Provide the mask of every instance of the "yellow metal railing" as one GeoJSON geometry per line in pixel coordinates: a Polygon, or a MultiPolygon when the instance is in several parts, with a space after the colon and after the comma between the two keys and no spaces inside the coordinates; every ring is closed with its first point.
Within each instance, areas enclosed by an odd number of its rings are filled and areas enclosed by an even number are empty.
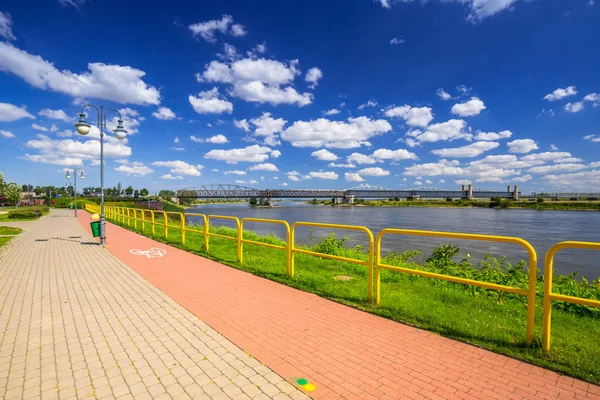
{"type": "Polygon", "coordinates": [[[537,255],[535,249],[526,241],[520,238],[500,236],[429,231],[387,228],[382,230],[378,235],[376,241],[375,276],[376,293],[375,298],[376,304],[380,305],[381,273],[381,269],[384,269],[426,277],[433,278],[464,284],[512,293],[524,295],[528,297],[527,331],[526,336],[528,345],[533,343],[535,317],[535,304],[537,269],[537,255]],[[424,271],[394,266],[381,263],[381,242],[384,235],[387,234],[411,235],[425,237],[436,237],[482,241],[496,242],[516,244],[525,248],[529,255],[529,282],[527,290],[520,288],[501,285],[424,271]]]}
{"type": "Polygon", "coordinates": [[[205,251],[209,252],[209,247],[210,245],[209,240],[210,236],[218,237],[229,240],[233,240],[237,242],[237,250],[238,261],[240,261],[239,256],[239,252],[241,241],[241,237],[240,220],[236,217],[231,216],[209,215],[207,218],[205,226],[205,251]],[[210,219],[218,219],[231,220],[236,222],[237,232],[236,237],[232,237],[224,235],[213,233],[210,232],[210,219]]]}
{"type": "Polygon", "coordinates": [[[295,253],[310,255],[367,266],[368,270],[368,297],[372,302],[373,296],[373,267],[374,239],[371,231],[367,228],[363,226],[359,226],[306,222],[297,222],[292,225],[288,246],[290,247],[290,260],[289,273],[293,278],[295,271],[294,263],[295,259],[295,253]],[[298,226],[313,227],[339,229],[365,232],[368,236],[369,240],[369,244],[368,261],[359,260],[338,256],[320,253],[295,247],[295,231],[298,226]]]}
{"type": "Polygon", "coordinates": [[[544,275],[544,296],[543,319],[543,325],[542,340],[544,350],[549,351],[551,346],[551,322],[552,300],[567,302],[592,307],[600,308],[600,301],[558,294],[552,292],[553,278],[553,263],[555,255],[558,251],[568,248],[579,249],[600,250],[600,243],[592,242],[566,241],[555,244],[549,249],[545,256],[544,275]]]}
{"type": "Polygon", "coordinates": [[[241,237],[238,248],[238,259],[241,265],[243,262],[243,244],[248,243],[266,247],[284,250],[286,251],[286,273],[291,276],[292,274],[290,268],[290,256],[291,252],[290,241],[290,227],[287,221],[281,220],[277,220],[254,218],[242,218],[240,225],[241,237]],[[243,234],[243,228],[245,222],[260,223],[282,224],[286,230],[286,246],[275,245],[273,244],[249,240],[250,239],[244,239],[243,234]]]}
{"type": "Polygon", "coordinates": [[[208,249],[208,234],[207,236],[208,228],[207,217],[205,214],[187,213],[183,215],[185,218],[190,217],[198,217],[202,218],[203,224],[203,230],[201,233],[199,230],[187,228],[188,227],[184,227],[184,235],[186,230],[187,231],[199,233],[203,234],[204,242],[204,250],[208,249]]]}

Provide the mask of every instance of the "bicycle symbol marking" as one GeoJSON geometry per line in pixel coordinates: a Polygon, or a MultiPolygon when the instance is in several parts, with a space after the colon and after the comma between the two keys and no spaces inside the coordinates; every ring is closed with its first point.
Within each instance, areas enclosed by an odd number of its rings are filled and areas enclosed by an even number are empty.
{"type": "Polygon", "coordinates": [[[167,252],[166,250],[159,248],[152,248],[149,250],[144,250],[132,249],[131,248],[130,253],[137,256],[145,256],[148,258],[160,258],[164,256],[167,252]]]}

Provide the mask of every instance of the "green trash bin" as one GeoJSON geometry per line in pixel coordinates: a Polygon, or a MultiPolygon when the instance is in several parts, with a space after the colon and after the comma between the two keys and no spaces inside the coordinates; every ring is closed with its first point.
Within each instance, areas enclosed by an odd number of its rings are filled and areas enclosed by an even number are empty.
{"type": "Polygon", "coordinates": [[[90,223],[90,224],[93,236],[94,237],[99,237],[100,235],[100,221],[94,221],[90,223]]]}

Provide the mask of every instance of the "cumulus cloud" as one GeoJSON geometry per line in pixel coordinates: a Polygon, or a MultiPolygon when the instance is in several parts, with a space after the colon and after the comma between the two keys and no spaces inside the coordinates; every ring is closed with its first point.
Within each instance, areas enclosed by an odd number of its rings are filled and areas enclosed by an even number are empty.
{"type": "Polygon", "coordinates": [[[158,89],[144,82],[145,72],[129,66],[111,65],[100,63],[88,63],[88,71],[79,74],[66,70],[59,70],[51,63],[38,56],[30,54],[7,43],[0,42],[0,70],[15,74],[31,85],[37,88],[65,94],[78,98],[92,98],[108,100],[123,104],[156,105],[160,104],[160,93],[158,89]]]}
{"type": "Polygon", "coordinates": [[[230,170],[228,171],[224,171],[223,174],[226,175],[242,175],[242,176],[247,174],[247,172],[242,170],[230,170]]]}
{"type": "Polygon", "coordinates": [[[584,102],[582,101],[579,102],[567,103],[564,107],[565,110],[569,112],[576,113],[583,110],[584,108],[584,102]]]}
{"type": "Polygon", "coordinates": [[[410,152],[404,149],[391,150],[389,149],[378,149],[373,152],[372,157],[379,160],[390,160],[397,161],[413,159],[414,160],[418,159],[415,153],[410,152]]]}
{"type": "Polygon", "coordinates": [[[268,103],[273,105],[286,104],[295,104],[302,106],[310,104],[313,98],[311,93],[299,93],[290,85],[301,72],[297,69],[298,59],[287,63],[261,58],[247,58],[228,63],[213,61],[206,66],[204,72],[196,75],[197,80],[205,82],[213,82],[230,84],[229,93],[234,96],[249,102],[268,103]]]}
{"type": "Polygon", "coordinates": [[[261,163],[269,158],[269,153],[273,157],[272,151],[269,147],[256,145],[252,145],[244,148],[231,149],[225,150],[211,150],[204,155],[204,158],[225,161],[229,164],[236,164],[239,162],[248,162],[261,163]]]}
{"type": "Polygon", "coordinates": [[[16,136],[12,133],[8,131],[2,130],[0,130],[0,136],[6,138],[10,139],[11,138],[15,138],[16,136]]]}
{"type": "Polygon", "coordinates": [[[16,38],[13,34],[12,31],[12,21],[11,16],[9,13],[3,12],[0,11],[0,36],[4,37],[7,40],[16,40],[16,38]]]}
{"type": "Polygon", "coordinates": [[[218,114],[227,113],[231,114],[233,110],[233,104],[226,100],[219,98],[219,89],[215,87],[208,91],[200,91],[197,97],[192,95],[188,97],[190,103],[195,111],[199,114],[218,114]]]}
{"type": "Polygon", "coordinates": [[[397,45],[405,43],[405,39],[395,37],[391,39],[389,43],[391,44],[389,45],[397,45]]]}
{"type": "Polygon", "coordinates": [[[198,164],[194,165],[188,163],[180,160],[176,160],[174,161],[157,161],[152,163],[153,166],[164,167],[170,168],[170,172],[176,175],[195,176],[201,176],[200,170],[204,167],[198,164]]]}
{"type": "Polygon", "coordinates": [[[345,180],[349,182],[362,182],[365,180],[357,173],[346,172],[344,175],[345,180]]]}
{"type": "Polygon", "coordinates": [[[540,147],[531,139],[518,139],[520,140],[515,140],[507,143],[508,148],[510,153],[527,153],[531,151],[536,150],[540,147]]]}
{"type": "MultiPolygon", "coordinates": [[[[512,8],[510,7],[519,0],[440,0],[443,2],[455,1],[460,3],[469,4],[470,12],[467,18],[470,21],[474,23],[478,22],[486,18],[494,15],[504,10],[512,8]]],[[[392,4],[413,2],[418,0],[373,0],[378,3],[384,8],[391,8],[392,4]]]]}
{"type": "Polygon", "coordinates": [[[65,122],[70,122],[72,119],[62,110],[61,109],[57,110],[53,110],[46,108],[46,109],[39,110],[38,115],[43,116],[50,119],[61,120],[65,122]]]}
{"type": "Polygon", "coordinates": [[[180,180],[185,179],[181,176],[168,174],[166,174],[159,177],[160,179],[173,180],[180,180]]]}
{"type": "Polygon", "coordinates": [[[329,110],[324,113],[326,115],[335,115],[340,113],[341,111],[337,109],[334,108],[329,110]]]}
{"type": "Polygon", "coordinates": [[[243,131],[248,132],[250,131],[250,128],[248,123],[245,118],[244,120],[234,120],[233,122],[235,127],[236,127],[243,130],[243,131]]]}
{"type": "Polygon", "coordinates": [[[385,113],[386,116],[391,118],[396,117],[400,117],[404,119],[408,125],[412,126],[425,127],[432,121],[434,117],[431,108],[427,107],[412,107],[408,105],[388,109],[385,113]]]}
{"type": "Polygon", "coordinates": [[[456,148],[448,148],[432,150],[432,153],[442,157],[456,158],[467,157],[475,157],[480,155],[489,150],[499,147],[499,143],[495,142],[490,142],[482,141],[480,142],[476,142],[472,144],[456,148]]]}
{"type": "Polygon", "coordinates": [[[308,172],[310,173],[308,175],[312,178],[328,180],[337,180],[338,178],[338,174],[334,172],[330,171],[319,171],[317,172],[308,172]]]}
{"type": "Polygon", "coordinates": [[[305,77],[305,81],[309,83],[309,87],[311,88],[315,88],[318,84],[319,80],[323,77],[322,71],[318,68],[314,67],[309,69],[306,73],[305,77]]]}
{"type": "Polygon", "coordinates": [[[451,120],[442,123],[432,124],[425,131],[418,130],[410,131],[406,134],[410,137],[405,141],[409,146],[413,146],[419,143],[435,142],[442,141],[451,141],[461,139],[472,140],[473,135],[466,131],[467,125],[464,120],[451,119],[451,120]]]}
{"type": "Polygon", "coordinates": [[[600,135],[596,135],[592,134],[593,135],[587,135],[582,138],[585,140],[590,140],[591,142],[600,143],[600,135]]]}
{"type": "Polygon", "coordinates": [[[435,94],[443,100],[448,100],[452,99],[452,96],[442,88],[438,88],[435,94]]]}
{"type": "Polygon", "coordinates": [[[476,97],[472,97],[468,102],[454,104],[451,110],[452,113],[463,117],[474,116],[480,114],[486,107],[483,101],[476,97]]]}
{"type": "Polygon", "coordinates": [[[387,176],[391,173],[387,170],[385,170],[379,167],[372,167],[368,168],[365,168],[358,171],[358,174],[362,176],[387,176]]]}
{"type": "Polygon", "coordinates": [[[336,163],[332,162],[328,164],[328,167],[333,168],[354,168],[355,166],[355,164],[349,163],[343,164],[345,163],[336,163]]]}
{"type": "Polygon", "coordinates": [[[572,172],[584,169],[587,167],[583,164],[569,163],[558,163],[553,165],[539,166],[531,168],[526,172],[533,173],[537,173],[541,174],[561,172],[572,172]]]}
{"type": "Polygon", "coordinates": [[[122,172],[132,176],[141,177],[145,176],[154,172],[154,170],[146,166],[141,162],[136,161],[129,165],[121,165],[118,167],[114,168],[115,171],[122,172]]]}
{"type": "Polygon", "coordinates": [[[49,131],[47,130],[49,129],[45,127],[37,124],[35,123],[34,122],[31,126],[33,129],[45,132],[49,131]]]}
{"type": "Polygon", "coordinates": [[[10,122],[19,120],[25,118],[36,119],[33,115],[26,111],[26,107],[24,106],[18,107],[14,105],[7,103],[0,103],[0,121],[5,122],[10,122]]]}
{"type": "Polygon", "coordinates": [[[201,143],[224,144],[229,142],[227,138],[223,135],[221,134],[217,134],[217,135],[207,138],[199,138],[193,135],[190,136],[190,140],[200,143],[201,143]]]}
{"type": "Polygon", "coordinates": [[[331,161],[337,160],[338,156],[331,152],[325,149],[321,149],[310,154],[320,160],[331,161]]]}
{"type": "Polygon", "coordinates": [[[417,164],[406,168],[404,175],[417,177],[422,176],[449,176],[469,178],[469,183],[471,178],[483,182],[487,182],[494,181],[498,182],[507,177],[519,175],[520,171],[516,169],[506,169],[488,164],[473,162],[466,166],[461,166],[457,160],[450,161],[443,159],[436,163],[417,164]]]}
{"type": "Polygon", "coordinates": [[[348,163],[365,164],[374,164],[378,161],[372,157],[364,154],[358,153],[352,153],[351,155],[347,156],[346,160],[348,163]]]}
{"type": "Polygon", "coordinates": [[[391,125],[385,120],[375,120],[365,117],[359,117],[355,118],[348,118],[348,122],[338,121],[333,121],[323,118],[310,121],[296,121],[281,134],[282,139],[291,143],[295,147],[315,147],[338,148],[354,148],[370,144],[367,140],[373,137],[387,132],[392,129],[391,125]]]}
{"type": "Polygon", "coordinates": [[[171,120],[176,118],[175,114],[172,110],[167,107],[159,107],[157,111],[153,113],[151,115],[160,120],[171,120]]]}
{"type": "Polygon", "coordinates": [[[475,135],[475,140],[482,141],[493,141],[510,138],[511,137],[513,133],[509,130],[505,130],[497,133],[495,132],[487,132],[489,133],[482,132],[478,132],[476,136],[475,135]]]}
{"type": "Polygon", "coordinates": [[[221,19],[217,20],[210,20],[190,25],[189,28],[193,35],[202,37],[205,40],[209,42],[216,42],[215,33],[228,34],[237,37],[243,36],[247,34],[244,26],[239,24],[233,24],[233,18],[229,15],[223,15],[221,19]]]}
{"type": "Polygon", "coordinates": [[[265,171],[278,172],[279,170],[276,165],[275,165],[271,163],[259,163],[247,169],[250,171],[265,171]]]}
{"type": "Polygon", "coordinates": [[[367,103],[362,104],[358,106],[358,109],[361,110],[367,107],[377,107],[378,105],[378,103],[372,100],[368,100],[367,103]]]}
{"type": "Polygon", "coordinates": [[[566,88],[558,88],[551,93],[544,96],[544,99],[551,102],[554,101],[560,100],[566,97],[575,95],[578,93],[575,86],[570,86],[566,88]]]}
{"type": "Polygon", "coordinates": [[[275,119],[270,115],[272,113],[264,112],[261,116],[250,120],[250,122],[255,128],[253,135],[255,137],[261,138],[266,146],[276,146],[281,144],[277,135],[282,132],[283,128],[287,121],[282,118],[275,119]]]}

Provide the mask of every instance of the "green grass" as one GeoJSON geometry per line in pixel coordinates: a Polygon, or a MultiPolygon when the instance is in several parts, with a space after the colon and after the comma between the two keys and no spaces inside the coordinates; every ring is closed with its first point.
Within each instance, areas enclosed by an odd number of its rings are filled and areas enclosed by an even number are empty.
{"type": "MultiPolygon", "coordinates": [[[[175,226],[169,229],[165,238],[163,226],[156,225],[153,236],[149,222],[142,233],[140,221],[136,231],[158,240],[251,273],[387,318],[432,331],[444,336],[473,344],[594,383],[600,383],[600,348],[598,340],[600,336],[600,318],[598,313],[583,314],[571,313],[554,307],[552,324],[552,351],[546,354],[541,348],[541,332],[542,318],[541,295],[536,308],[536,328],[534,345],[528,346],[525,341],[526,323],[526,301],[524,297],[485,290],[475,290],[469,286],[403,274],[386,270],[382,271],[381,306],[375,306],[368,302],[367,267],[300,254],[295,255],[295,278],[290,278],[286,273],[285,251],[249,244],[244,244],[244,262],[241,266],[236,260],[236,241],[210,237],[210,252],[205,252],[203,248],[203,235],[199,232],[186,232],[185,247],[180,244],[180,230],[176,228],[178,221],[169,221],[175,226]],[[341,281],[340,277],[351,277],[341,281]]],[[[262,237],[250,232],[244,232],[244,236],[252,240],[285,245],[283,241],[273,236],[262,237]]],[[[236,232],[229,228],[213,228],[214,232],[231,236],[236,232]]],[[[358,257],[364,257],[353,248],[348,254],[358,257]]]]}
{"type": "Polygon", "coordinates": [[[0,237],[0,247],[4,246],[4,245],[12,239],[12,237],[0,237]]]}
{"type": "Polygon", "coordinates": [[[34,221],[37,219],[10,219],[8,218],[8,214],[0,214],[0,222],[15,222],[30,221],[34,221]]]}
{"type": "Polygon", "coordinates": [[[22,229],[18,228],[10,227],[0,226],[0,235],[16,235],[22,232],[22,229]]]}

